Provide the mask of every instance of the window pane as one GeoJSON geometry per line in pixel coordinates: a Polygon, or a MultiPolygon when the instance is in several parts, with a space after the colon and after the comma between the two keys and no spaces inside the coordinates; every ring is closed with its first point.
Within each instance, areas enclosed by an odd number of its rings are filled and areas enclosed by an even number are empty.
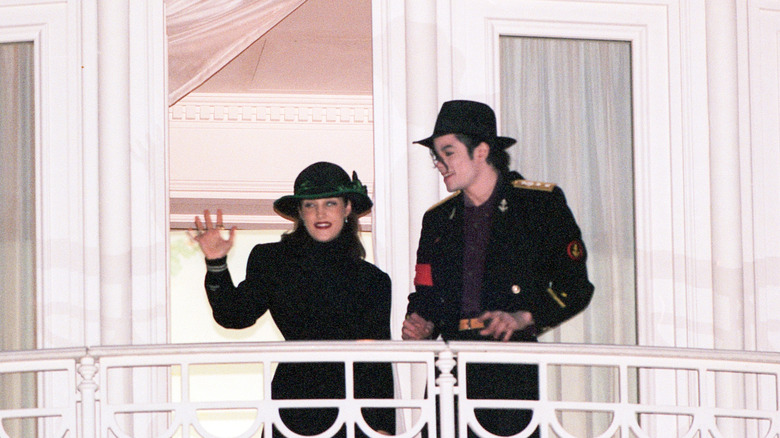
{"type": "Polygon", "coordinates": [[[34,89],[33,42],[0,43],[0,158],[0,210],[0,221],[3,225],[3,231],[0,236],[0,276],[3,280],[0,314],[2,343],[0,349],[5,350],[35,349],[35,280],[34,276],[35,232],[34,198],[35,194],[34,165],[35,134],[34,129],[34,89]]]}
{"type": "Polygon", "coordinates": [[[588,272],[596,290],[590,306],[577,320],[564,324],[570,328],[574,322],[580,329],[560,331],[557,341],[631,345],[636,343],[634,200],[631,83],[631,42],[502,36],[500,41],[501,57],[501,109],[503,133],[518,140],[518,145],[508,150],[512,156],[512,166],[526,178],[556,183],[564,190],[568,203],[580,225],[588,252],[588,272]]]}
{"type": "MultiPolygon", "coordinates": [[[[35,197],[34,161],[35,139],[34,116],[34,47],[32,42],[0,43],[0,200],[0,222],[3,226],[3,231],[0,235],[0,277],[4,282],[0,289],[0,351],[36,349],[35,322],[35,197]]],[[[37,393],[35,374],[30,373],[9,373],[0,375],[0,409],[18,409],[36,407],[37,393]]],[[[36,436],[36,425],[33,418],[8,421],[4,426],[9,436],[36,436]]]]}
{"type": "MultiPolygon", "coordinates": [[[[588,272],[596,291],[587,311],[544,336],[542,340],[604,344],[636,344],[633,161],[631,92],[631,46],[629,42],[545,38],[501,37],[501,61],[502,131],[518,139],[519,146],[511,149],[513,165],[528,179],[554,182],[564,190],[569,205],[581,229],[588,252],[588,272]]],[[[579,395],[595,401],[604,396],[615,399],[613,376],[607,373],[569,373],[552,369],[549,392],[563,400],[579,395]]],[[[588,430],[592,434],[605,430],[611,421],[605,416],[589,417],[581,413],[571,413],[562,418],[564,427],[570,430],[588,430]]],[[[636,398],[636,387],[631,396],[636,398]]]]}

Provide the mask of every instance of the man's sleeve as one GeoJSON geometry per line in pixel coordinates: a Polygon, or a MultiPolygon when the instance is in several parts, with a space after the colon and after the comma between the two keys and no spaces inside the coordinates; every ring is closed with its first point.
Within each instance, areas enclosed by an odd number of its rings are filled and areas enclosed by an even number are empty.
{"type": "Polygon", "coordinates": [[[556,186],[552,194],[550,208],[548,212],[549,221],[548,238],[546,246],[546,254],[549,282],[540,302],[536,303],[533,315],[537,326],[544,330],[558,325],[574,316],[587,307],[593,295],[594,287],[588,278],[586,265],[587,253],[580,230],[567,204],[563,191],[556,186]]]}
{"type": "MultiPolygon", "coordinates": [[[[407,315],[416,313],[425,319],[435,323],[436,308],[431,255],[433,240],[433,228],[431,224],[431,215],[427,212],[423,219],[423,225],[420,239],[417,251],[417,257],[414,275],[414,290],[408,297],[407,315]]],[[[438,331],[435,331],[434,337],[438,336],[438,331]]]]}

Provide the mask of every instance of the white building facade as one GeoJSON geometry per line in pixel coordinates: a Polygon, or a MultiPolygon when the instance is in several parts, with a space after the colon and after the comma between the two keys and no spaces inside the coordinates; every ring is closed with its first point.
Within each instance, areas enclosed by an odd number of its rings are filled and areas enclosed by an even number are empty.
{"type": "MultiPolygon", "coordinates": [[[[401,332],[422,213],[443,195],[424,148],[410,143],[428,135],[441,102],[454,98],[471,98],[501,108],[498,43],[501,36],[627,41],[631,43],[631,73],[635,211],[636,337],[639,346],[770,352],[780,352],[780,325],[773,309],[780,308],[780,245],[780,202],[780,70],[780,0],[638,0],[634,1],[538,0],[373,0],[374,94],[370,107],[373,130],[374,211],[371,218],[376,262],[394,281],[393,334],[401,332]]],[[[33,42],[35,57],[35,261],[36,345],[40,349],[169,344],[169,125],[164,4],[160,1],[0,0],[0,42],[33,42]]],[[[124,389],[154,399],[166,384],[157,382],[138,388],[128,381],[124,389]]],[[[41,386],[41,399],[56,398],[58,386],[41,386]]],[[[367,103],[359,99],[346,104],[367,112],[367,103]]]]}

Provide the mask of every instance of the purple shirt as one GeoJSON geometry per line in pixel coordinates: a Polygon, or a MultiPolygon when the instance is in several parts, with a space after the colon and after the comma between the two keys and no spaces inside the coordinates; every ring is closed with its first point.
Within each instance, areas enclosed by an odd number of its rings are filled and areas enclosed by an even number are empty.
{"type": "Polygon", "coordinates": [[[472,206],[464,195],[464,219],[463,286],[461,297],[461,318],[473,318],[482,313],[481,299],[482,285],[485,268],[486,253],[490,234],[490,225],[496,202],[496,189],[489,199],[480,206],[472,206]]]}

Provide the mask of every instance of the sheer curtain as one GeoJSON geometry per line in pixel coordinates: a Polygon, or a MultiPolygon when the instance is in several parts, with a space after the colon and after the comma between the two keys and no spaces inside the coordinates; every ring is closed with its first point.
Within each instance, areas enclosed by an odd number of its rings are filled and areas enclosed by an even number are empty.
{"type": "MultiPolygon", "coordinates": [[[[0,157],[0,221],[3,225],[3,231],[0,235],[0,278],[4,279],[0,292],[0,351],[36,349],[35,282],[35,198],[34,158],[35,140],[34,115],[34,47],[32,42],[0,43],[0,157]]],[[[36,393],[34,375],[9,374],[0,377],[0,408],[34,407],[36,393]]],[[[19,422],[9,422],[6,429],[10,436],[34,436],[35,425],[33,421],[23,420],[19,422]]]]}
{"type": "MultiPolygon", "coordinates": [[[[527,179],[554,182],[564,190],[569,204],[582,230],[588,253],[588,271],[595,288],[593,300],[586,311],[543,337],[544,341],[604,344],[636,344],[632,127],[631,86],[631,48],[629,42],[618,42],[503,36],[500,41],[501,59],[501,96],[502,132],[518,139],[518,145],[510,149],[512,164],[527,179]]],[[[614,392],[615,370],[605,369],[590,373],[560,368],[558,388],[550,388],[553,394],[566,399],[617,400],[614,392]]],[[[603,431],[611,419],[592,416],[568,414],[564,420],[577,430],[603,431]]]]}
{"type": "Polygon", "coordinates": [[[555,341],[618,344],[636,344],[635,323],[634,237],[631,99],[630,43],[539,38],[502,37],[502,132],[518,139],[518,146],[511,149],[512,165],[528,179],[554,182],[562,188],[583,232],[588,254],[589,275],[596,288],[592,303],[580,320],[567,322],[555,336],[555,341]],[[579,326],[569,331],[572,322],[579,326]]]}
{"type": "Polygon", "coordinates": [[[210,77],[303,3],[307,0],[165,0],[168,47],[169,105],[172,105],[210,77]]]}

